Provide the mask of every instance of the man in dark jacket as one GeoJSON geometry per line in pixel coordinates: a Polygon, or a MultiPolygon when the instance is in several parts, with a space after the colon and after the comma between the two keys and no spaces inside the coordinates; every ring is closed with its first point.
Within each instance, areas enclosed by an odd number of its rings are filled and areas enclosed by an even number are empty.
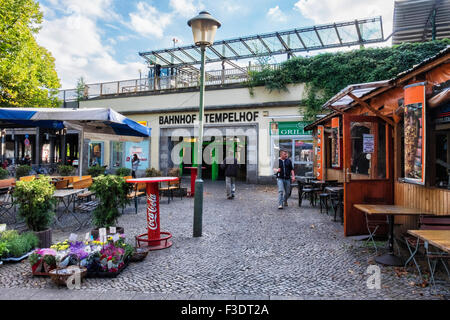
{"type": "Polygon", "coordinates": [[[275,171],[277,175],[278,195],[279,193],[278,200],[278,209],[283,209],[283,206],[287,207],[288,205],[287,199],[288,199],[290,192],[290,185],[295,179],[295,175],[293,166],[292,162],[288,157],[287,151],[282,150],[280,153],[280,157],[278,160],[278,167],[274,169],[274,173],[275,171]]]}
{"type": "Polygon", "coordinates": [[[237,176],[239,167],[237,160],[235,157],[227,157],[221,165],[221,168],[225,170],[226,190],[227,195],[227,199],[233,199],[235,196],[235,180],[237,176]]]}

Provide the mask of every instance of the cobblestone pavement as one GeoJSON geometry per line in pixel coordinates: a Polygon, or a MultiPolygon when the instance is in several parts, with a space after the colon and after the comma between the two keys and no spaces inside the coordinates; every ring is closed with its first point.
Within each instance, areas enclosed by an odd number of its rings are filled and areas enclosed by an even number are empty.
{"type": "MultiPolygon", "coordinates": [[[[162,231],[172,232],[174,245],[168,249],[150,252],[145,261],[131,264],[115,279],[85,279],[80,290],[59,289],[47,278],[32,277],[28,261],[0,266],[0,298],[51,298],[88,299],[95,298],[146,299],[368,299],[442,299],[450,294],[449,283],[437,286],[439,295],[431,295],[429,287],[422,288],[416,285],[419,279],[413,268],[404,273],[389,267],[381,267],[381,289],[368,289],[366,272],[369,265],[373,264],[373,250],[369,250],[364,242],[344,237],[342,226],[306,203],[298,208],[296,191],[289,201],[289,207],[278,211],[276,201],[277,195],[276,186],[237,184],[237,197],[231,201],[226,199],[224,181],[205,183],[203,223],[203,237],[192,238],[193,220],[193,198],[176,198],[168,204],[165,197],[160,201],[162,231]]],[[[144,201],[141,201],[138,216],[133,213],[131,206],[120,219],[119,225],[124,227],[128,239],[145,232],[146,219],[144,201]]],[[[70,232],[54,231],[53,237],[55,241],[67,238],[70,232]]],[[[80,236],[89,230],[85,229],[78,232],[80,236]]]]}

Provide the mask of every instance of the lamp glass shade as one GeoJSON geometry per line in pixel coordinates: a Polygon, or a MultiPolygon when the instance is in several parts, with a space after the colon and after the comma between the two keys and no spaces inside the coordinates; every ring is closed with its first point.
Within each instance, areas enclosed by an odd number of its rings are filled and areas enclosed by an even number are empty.
{"type": "Polygon", "coordinates": [[[201,12],[198,16],[188,21],[188,25],[191,26],[194,40],[194,43],[199,46],[204,45],[209,46],[213,44],[215,36],[217,30],[220,26],[220,23],[215,19],[207,12],[201,12]]]}

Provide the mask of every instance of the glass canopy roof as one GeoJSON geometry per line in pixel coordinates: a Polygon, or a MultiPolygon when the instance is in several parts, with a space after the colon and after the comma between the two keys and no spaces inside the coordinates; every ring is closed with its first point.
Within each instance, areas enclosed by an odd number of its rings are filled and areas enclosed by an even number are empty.
{"type": "MultiPolygon", "coordinates": [[[[373,18],[356,20],[346,22],[329,24],[277,32],[256,35],[218,41],[206,49],[206,62],[214,62],[230,60],[246,59],[281,54],[292,54],[299,52],[366,44],[384,41],[381,16],[373,18]]],[[[152,65],[158,64],[164,67],[169,66],[173,67],[200,64],[201,56],[199,48],[193,45],[138,53],[152,65]]]]}

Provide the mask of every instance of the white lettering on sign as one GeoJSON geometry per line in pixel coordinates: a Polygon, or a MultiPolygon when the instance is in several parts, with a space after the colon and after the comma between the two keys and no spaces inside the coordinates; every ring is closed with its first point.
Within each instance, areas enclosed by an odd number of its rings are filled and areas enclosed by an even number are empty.
{"type": "Polygon", "coordinates": [[[148,228],[151,230],[156,230],[157,228],[157,197],[155,194],[151,194],[147,196],[148,204],[147,210],[148,224],[148,228]]]}

